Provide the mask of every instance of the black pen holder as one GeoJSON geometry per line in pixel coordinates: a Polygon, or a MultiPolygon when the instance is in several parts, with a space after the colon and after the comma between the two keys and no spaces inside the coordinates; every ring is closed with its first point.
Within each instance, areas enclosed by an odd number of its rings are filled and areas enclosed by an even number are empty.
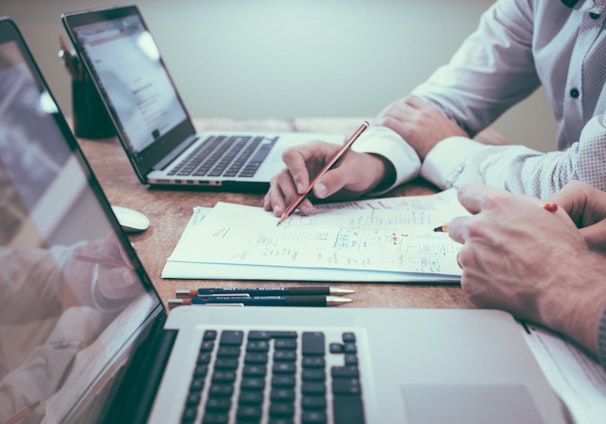
{"type": "Polygon", "coordinates": [[[90,139],[99,139],[113,137],[116,135],[113,124],[97,91],[93,83],[89,78],[81,80],[72,80],[72,102],[74,133],[76,137],[90,139]]]}

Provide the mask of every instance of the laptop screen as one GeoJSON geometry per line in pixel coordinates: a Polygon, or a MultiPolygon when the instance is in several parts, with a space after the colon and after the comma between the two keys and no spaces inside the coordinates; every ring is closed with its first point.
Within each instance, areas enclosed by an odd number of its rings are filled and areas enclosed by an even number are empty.
{"type": "Polygon", "coordinates": [[[104,400],[101,388],[112,370],[144,323],[159,307],[159,301],[125,235],[121,232],[108,204],[81,154],[66,124],[13,23],[7,19],[0,19],[0,242],[0,422],[64,422],[81,413],[94,417],[104,400]]]}
{"type": "Polygon", "coordinates": [[[127,15],[104,21],[87,24],[75,28],[74,33],[92,67],[91,71],[104,92],[129,149],[135,154],[140,153],[157,139],[166,134],[187,118],[186,113],[177,96],[170,78],[162,64],[158,48],[138,15],[127,15]]]}

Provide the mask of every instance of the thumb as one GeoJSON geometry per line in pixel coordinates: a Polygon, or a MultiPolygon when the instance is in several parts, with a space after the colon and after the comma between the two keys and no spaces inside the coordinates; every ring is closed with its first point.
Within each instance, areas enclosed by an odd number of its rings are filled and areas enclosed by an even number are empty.
{"type": "Polygon", "coordinates": [[[585,240],[588,245],[593,249],[599,250],[606,251],[606,220],[602,220],[592,225],[579,229],[579,231],[585,240]]]}

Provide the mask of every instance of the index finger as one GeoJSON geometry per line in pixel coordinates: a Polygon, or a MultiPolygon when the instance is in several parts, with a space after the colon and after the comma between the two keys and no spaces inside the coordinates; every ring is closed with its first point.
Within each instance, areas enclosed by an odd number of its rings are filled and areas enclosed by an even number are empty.
{"type": "Polygon", "coordinates": [[[455,241],[461,244],[464,244],[468,238],[468,225],[472,217],[468,216],[460,216],[462,217],[457,217],[451,220],[448,225],[448,235],[455,241]]]}
{"type": "Polygon", "coordinates": [[[457,197],[462,206],[466,208],[471,214],[475,214],[479,213],[488,206],[496,202],[499,197],[503,195],[511,195],[503,190],[477,183],[466,183],[460,187],[457,193],[457,197]]]}
{"type": "Polygon", "coordinates": [[[335,151],[339,149],[340,145],[317,141],[293,147],[287,150],[282,154],[282,159],[291,175],[294,183],[299,194],[303,193],[309,186],[312,174],[315,175],[321,168],[328,158],[332,157],[335,151]]]}

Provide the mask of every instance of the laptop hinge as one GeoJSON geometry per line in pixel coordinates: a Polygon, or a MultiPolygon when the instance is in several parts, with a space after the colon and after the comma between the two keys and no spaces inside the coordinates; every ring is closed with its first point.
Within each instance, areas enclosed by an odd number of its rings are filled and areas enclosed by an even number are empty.
{"type": "Polygon", "coordinates": [[[177,330],[163,330],[164,318],[155,322],[144,343],[139,346],[127,367],[121,371],[119,389],[115,391],[108,401],[111,406],[102,421],[106,423],[126,422],[131,423],[145,423],[149,414],[167,362],[172,350],[177,334],[177,330]]]}
{"type": "Polygon", "coordinates": [[[154,165],[153,170],[159,170],[163,169],[167,166],[177,157],[184,151],[197,141],[199,137],[195,135],[191,135],[165,156],[164,158],[154,165]]]}

